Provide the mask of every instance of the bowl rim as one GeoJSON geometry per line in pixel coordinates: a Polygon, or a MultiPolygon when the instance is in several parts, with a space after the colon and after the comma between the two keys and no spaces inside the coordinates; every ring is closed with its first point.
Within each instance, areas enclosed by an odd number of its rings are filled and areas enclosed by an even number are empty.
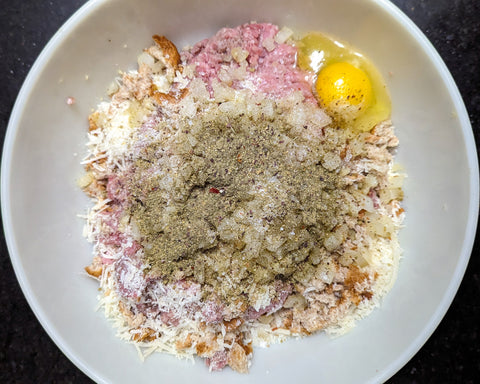
{"type": "MultiPolygon", "coordinates": [[[[412,36],[433,63],[448,90],[456,110],[464,139],[469,169],[470,182],[468,219],[460,256],[452,278],[440,303],[422,330],[404,352],[371,379],[375,382],[384,382],[396,373],[419,351],[435,330],[448,310],[456,294],[464,276],[473,247],[476,234],[479,209],[479,168],[474,136],[466,108],[458,88],[451,74],[443,60],[432,44],[415,23],[394,4],[387,0],[368,0],[390,15],[412,36]]],[[[4,234],[14,272],[29,306],[44,329],[64,355],[89,377],[97,382],[105,383],[101,373],[91,369],[87,362],[74,354],[67,343],[48,322],[41,306],[34,296],[19,259],[12,224],[12,213],[9,203],[10,199],[11,159],[21,116],[22,116],[26,99],[39,74],[48,64],[49,60],[63,40],[67,36],[82,22],[109,0],[89,0],[83,5],[62,25],[45,46],[35,61],[22,85],[12,110],[6,132],[1,162],[0,179],[1,188],[0,195],[4,234]]]]}

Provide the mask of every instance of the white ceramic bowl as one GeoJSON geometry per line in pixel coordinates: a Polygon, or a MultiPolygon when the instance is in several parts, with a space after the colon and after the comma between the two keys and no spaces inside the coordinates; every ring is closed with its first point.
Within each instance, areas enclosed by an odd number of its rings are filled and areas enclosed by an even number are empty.
{"type": "Polygon", "coordinates": [[[205,383],[276,382],[360,383],[384,381],[404,365],[423,344],[436,327],[452,301],[463,275],[470,254],[475,232],[478,207],[478,167],[471,127],[459,93],[443,62],[428,41],[406,16],[387,1],[361,0],[279,0],[233,0],[211,1],[177,0],[101,0],[88,2],[59,31],[44,50],[33,67],[20,93],[9,124],[2,163],[2,207],[6,237],[14,268],[23,290],[38,319],[63,352],[90,377],[100,382],[122,383],[143,382],[188,382],[205,383]],[[404,254],[397,282],[382,306],[347,335],[333,340],[321,335],[291,341],[256,352],[250,374],[246,376],[227,371],[210,375],[202,364],[194,364],[158,354],[141,363],[133,347],[118,340],[101,312],[95,312],[97,285],[81,272],[91,259],[91,246],[81,237],[83,221],[76,216],[85,211],[89,202],[74,182],[82,171],[79,161],[85,151],[87,116],[99,101],[118,69],[134,68],[138,52],[150,44],[151,34],[165,34],[180,46],[198,41],[224,26],[234,26],[251,20],[268,21],[302,30],[321,30],[350,42],[368,55],[384,74],[393,99],[393,118],[401,144],[397,159],[405,167],[409,176],[405,184],[407,217],[401,238],[404,254]],[[66,105],[67,96],[75,97],[76,105],[66,105]]]}

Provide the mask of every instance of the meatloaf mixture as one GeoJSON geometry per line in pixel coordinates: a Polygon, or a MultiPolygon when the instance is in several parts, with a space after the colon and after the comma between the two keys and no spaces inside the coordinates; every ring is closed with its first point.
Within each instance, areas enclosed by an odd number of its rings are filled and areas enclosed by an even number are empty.
{"type": "Polygon", "coordinates": [[[180,52],[166,37],[154,36],[154,44],[138,56],[138,69],[124,73],[109,87],[110,101],[101,103],[89,119],[88,154],[83,163],[87,171],[79,183],[94,202],[87,215],[85,235],[93,244],[93,261],[85,270],[100,282],[100,303],[116,328],[119,337],[135,344],[143,356],[158,350],[191,359],[195,354],[205,359],[208,368],[214,372],[228,366],[241,373],[248,372],[254,346],[266,346],[293,336],[305,336],[321,330],[331,334],[343,334],[378,304],[394,282],[400,253],[396,235],[403,217],[401,176],[394,171],[392,151],[398,144],[390,121],[384,121],[365,132],[337,124],[319,105],[313,90],[315,75],[296,66],[297,49],[291,31],[269,24],[252,23],[225,30],[180,52]]]}

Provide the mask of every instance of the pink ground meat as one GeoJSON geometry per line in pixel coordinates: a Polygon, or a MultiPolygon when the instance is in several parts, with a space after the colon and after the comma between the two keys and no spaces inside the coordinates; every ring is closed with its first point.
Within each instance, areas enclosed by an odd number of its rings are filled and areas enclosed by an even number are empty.
{"type": "Polygon", "coordinates": [[[227,353],[224,349],[223,351],[219,351],[214,354],[211,358],[207,358],[206,360],[206,364],[212,372],[213,371],[219,371],[223,369],[227,364],[228,359],[227,354],[227,353]]]}
{"type": "Polygon", "coordinates": [[[296,60],[297,48],[288,44],[278,44],[273,40],[278,31],[278,27],[271,24],[264,23],[262,24],[247,24],[234,28],[223,28],[213,37],[199,42],[190,50],[183,54],[187,64],[193,64],[199,77],[203,79],[213,97],[212,80],[219,80],[219,73],[222,68],[229,69],[234,69],[240,66],[232,57],[232,48],[240,48],[248,52],[247,61],[247,76],[245,80],[233,82],[232,86],[237,89],[246,88],[248,82],[255,93],[261,93],[273,97],[286,97],[294,90],[301,91],[307,101],[317,103],[312,91],[312,76],[296,67],[296,60]],[[268,50],[265,46],[270,48],[273,44],[273,50],[268,50]]]}

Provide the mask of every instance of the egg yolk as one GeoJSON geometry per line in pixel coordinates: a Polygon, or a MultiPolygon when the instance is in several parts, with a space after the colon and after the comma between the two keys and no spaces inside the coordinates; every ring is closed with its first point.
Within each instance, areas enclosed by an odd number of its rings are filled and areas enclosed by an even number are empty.
{"type": "Polygon", "coordinates": [[[361,115],[371,105],[373,97],[372,85],[366,73],[353,65],[345,62],[339,62],[328,65],[318,73],[316,84],[317,95],[320,105],[333,115],[341,115],[350,119],[354,119],[361,115]]]}

